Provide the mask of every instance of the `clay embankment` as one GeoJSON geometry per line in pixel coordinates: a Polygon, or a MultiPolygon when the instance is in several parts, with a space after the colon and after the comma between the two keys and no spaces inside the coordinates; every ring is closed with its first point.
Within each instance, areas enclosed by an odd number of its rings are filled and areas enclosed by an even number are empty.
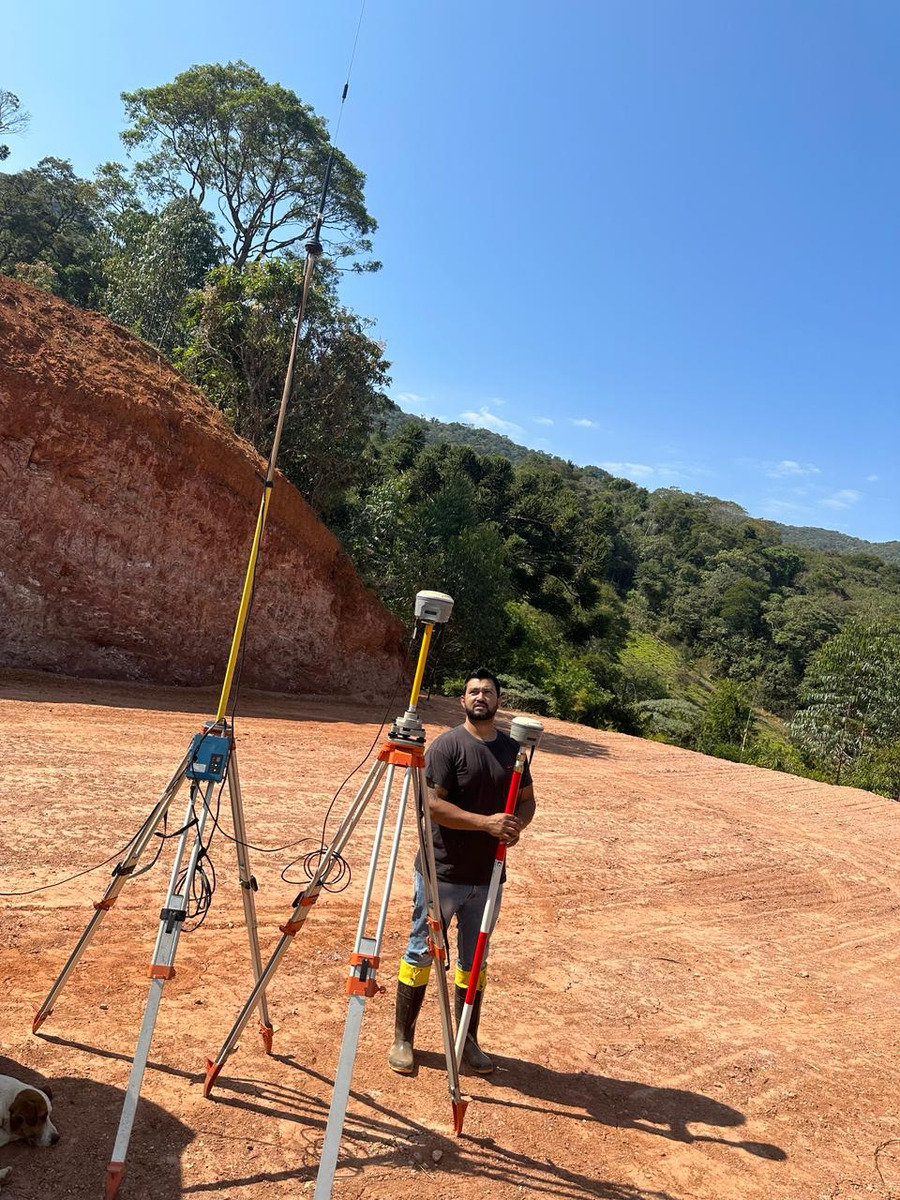
{"type": "MultiPolygon", "coordinates": [[[[0,665],[86,676],[195,685],[214,684],[223,674],[259,502],[262,462],[247,443],[234,436],[221,414],[150,347],[101,317],[0,276],[0,665]]],[[[279,477],[273,496],[243,668],[243,683],[280,691],[377,694],[391,691],[403,669],[402,631],[361,584],[350,562],[296,490],[279,477]]]]}

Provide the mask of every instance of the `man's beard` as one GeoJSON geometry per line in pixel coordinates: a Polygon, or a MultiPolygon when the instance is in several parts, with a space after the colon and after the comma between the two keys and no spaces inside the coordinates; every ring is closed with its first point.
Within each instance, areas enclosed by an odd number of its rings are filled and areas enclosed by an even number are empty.
{"type": "Polygon", "coordinates": [[[467,703],[463,706],[468,720],[477,723],[492,720],[496,713],[498,706],[493,708],[488,705],[481,706],[476,709],[476,707],[467,703]]]}

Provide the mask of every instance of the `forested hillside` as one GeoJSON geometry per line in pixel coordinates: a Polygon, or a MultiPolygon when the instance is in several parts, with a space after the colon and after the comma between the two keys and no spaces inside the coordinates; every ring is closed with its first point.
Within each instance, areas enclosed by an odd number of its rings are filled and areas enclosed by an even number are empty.
{"type": "MultiPolygon", "coordinates": [[[[444,442],[469,446],[481,454],[499,454],[513,462],[544,461],[551,465],[564,466],[564,460],[517,444],[503,434],[457,422],[446,423],[434,418],[420,418],[405,412],[389,400],[382,420],[384,431],[389,435],[395,434],[405,423],[418,422],[423,426],[426,444],[430,445],[444,442]]],[[[815,550],[826,550],[841,554],[872,554],[889,562],[900,563],[900,541],[874,543],[836,531],[810,526],[793,526],[775,522],[768,523],[779,532],[782,542],[815,550]]],[[[734,502],[720,500],[718,512],[721,518],[739,523],[749,518],[749,514],[734,502]]],[[[597,466],[588,466],[581,469],[600,478],[609,477],[609,472],[597,466]]]]}
{"type": "MultiPolygon", "coordinates": [[[[390,364],[369,323],[341,303],[342,273],[377,270],[370,241],[377,224],[366,208],[363,171],[337,152],[326,224],[328,255],[317,268],[279,464],[342,541],[363,577],[404,621],[418,587],[448,590],[457,602],[436,662],[434,684],[451,689],[478,660],[500,668],[510,705],[668,740],[706,752],[871,787],[900,798],[900,567],[897,542],[874,546],[825,531],[795,529],[752,518],[733,501],[663,489],[653,493],[604,471],[528,450],[493,432],[409,418],[386,398],[390,364]]],[[[330,139],[325,122],[296,96],[239,62],[192,67],[169,84],[124,94],[130,164],[103,163],[92,180],[78,178],[65,159],[48,158],[17,174],[0,174],[0,271],[82,306],[100,309],[157,347],[222,410],[235,431],[268,453],[301,292],[304,243],[312,226],[330,139]]]]}

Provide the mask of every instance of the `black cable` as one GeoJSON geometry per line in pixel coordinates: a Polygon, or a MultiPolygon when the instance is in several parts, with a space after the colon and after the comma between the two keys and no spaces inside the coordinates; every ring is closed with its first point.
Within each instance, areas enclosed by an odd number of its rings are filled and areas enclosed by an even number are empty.
{"type": "MultiPolygon", "coordinates": [[[[133,844],[137,835],[135,833],[126,844],[106,859],[67,877],[28,890],[9,892],[0,892],[0,898],[9,898],[25,896],[62,886],[67,883],[94,872],[107,865],[124,854],[133,844]]],[[[132,878],[136,878],[150,870],[158,859],[162,848],[162,843],[168,835],[155,830],[153,836],[162,839],[153,860],[140,870],[132,873],[132,878]]],[[[164,829],[167,815],[163,814],[164,829]]]]}
{"type": "Polygon", "coordinates": [[[134,842],[133,836],[130,841],[108,858],[85,869],[62,879],[24,891],[0,892],[0,897],[7,898],[25,896],[58,887],[97,870],[110,863],[125,853],[134,842]]]}

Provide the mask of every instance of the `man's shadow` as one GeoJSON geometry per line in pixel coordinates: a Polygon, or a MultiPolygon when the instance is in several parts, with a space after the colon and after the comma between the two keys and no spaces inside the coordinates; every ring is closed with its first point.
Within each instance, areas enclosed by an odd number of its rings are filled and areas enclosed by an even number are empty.
{"type": "MultiPolygon", "coordinates": [[[[52,1119],[60,1134],[60,1142],[52,1148],[41,1148],[15,1141],[0,1149],[0,1167],[10,1167],[12,1172],[0,1191],[3,1200],[49,1200],[59,1196],[94,1200],[103,1194],[106,1166],[110,1159],[124,1099],[122,1088],[75,1076],[43,1076],[0,1055],[0,1074],[8,1074],[33,1087],[52,1090],[52,1119]]],[[[130,1146],[121,1194],[131,1200],[172,1200],[182,1194],[181,1156],[195,1134],[185,1125],[154,1103],[141,1099],[136,1114],[142,1133],[130,1146]]]]}
{"type": "MultiPolygon", "coordinates": [[[[740,1111],[706,1095],[676,1088],[659,1087],[633,1080],[623,1080],[582,1072],[559,1072],[528,1061],[492,1055],[496,1066],[495,1073],[486,1079],[493,1091],[479,1093],[477,1102],[533,1110],[540,1113],[583,1119],[584,1115],[604,1124],[618,1128],[631,1129],[685,1143],[714,1142],[772,1161],[785,1161],[788,1155],[781,1148],[767,1143],[736,1139],[689,1128],[693,1125],[732,1130],[746,1124],[746,1118],[740,1111]],[[537,1105],[528,1103],[528,1098],[539,1101],[537,1105]]],[[[425,1052],[418,1055],[421,1066],[443,1069],[444,1059],[439,1055],[425,1052]]]]}

